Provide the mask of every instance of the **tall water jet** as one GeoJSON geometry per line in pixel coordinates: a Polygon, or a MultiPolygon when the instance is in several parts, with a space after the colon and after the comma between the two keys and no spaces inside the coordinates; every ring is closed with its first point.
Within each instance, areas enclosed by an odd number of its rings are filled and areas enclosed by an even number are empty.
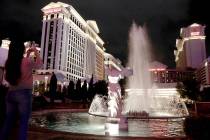
{"type": "MultiPolygon", "coordinates": [[[[151,57],[150,50],[149,51],[150,47],[146,30],[140,26],[137,26],[134,22],[129,33],[129,40],[128,45],[129,45],[128,66],[133,69],[133,75],[128,78],[127,89],[128,87],[128,96],[126,100],[125,99],[125,104],[124,108],[126,113],[137,112],[146,113],[150,112],[150,108],[152,99],[150,94],[152,94],[150,89],[152,88],[151,76],[149,72],[149,65],[151,57]],[[137,104],[137,102],[139,103],[141,104],[137,104]]],[[[144,114],[142,115],[146,115],[148,114],[144,114]]]]}
{"type": "Polygon", "coordinates": [[[127,87],[131,89],[147,89],[151,88],[152,85],[151,78],[149,71],[149,62],[151,57],[150,53],[149,48],[150,47],[146,31],[140,26],[138,26],[134,23],[133,23],[129,33],[129,39],[128,46],[129,44],[128,66],[132,68],[133,70],[133,76],[131,76],[129,77],[127,87]]]}

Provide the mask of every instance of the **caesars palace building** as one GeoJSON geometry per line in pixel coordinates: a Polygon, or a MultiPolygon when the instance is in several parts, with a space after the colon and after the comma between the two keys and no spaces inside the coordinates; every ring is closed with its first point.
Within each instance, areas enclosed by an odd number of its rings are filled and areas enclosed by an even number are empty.
{"type": "Polygon", "coordinates": [[[104,52],[105,50],[103,46],[104,44],[103,40],[99,36],[99,30],[95,20],[84,20],[74,8],[70,5],[64,3],[58,2],[51,2],[43,8],[42,7],[43,17],[42,35],[41,42],[41,56],[43,60],[44,64],[44,71],[53,71],[65,75],[67,80],[71,80],[75,81],[82,78],[90,78],[93,74],[96,79],[100,80],[104,79],[104,52]]]}

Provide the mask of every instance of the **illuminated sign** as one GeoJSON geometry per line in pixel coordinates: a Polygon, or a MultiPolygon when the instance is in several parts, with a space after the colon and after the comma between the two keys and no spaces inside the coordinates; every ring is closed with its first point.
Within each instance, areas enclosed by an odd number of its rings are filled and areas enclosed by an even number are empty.
{"type": "Polygon", "coordinates": [[[199,36],[200,34],[200,28],[198,27],[194,27],[190,29],[190,32],[191,36],[199,36]]]}
{"type": "Polygon", "coordinates": [[[200,35],[200,32],[191,32],[191,36],[196,36],[200,35]]]}
{"type": "Polygon", "coordinates": [[[159,68],[155,69],[149,69],[149,71],[165,71],[167,69],[162,68],[159,68]]]}
{"type": "Polygon", "coordinates": [[[44,10],[45,15],[46,14],[57,13],[62,11],[63,10],[59,7],[57,8],[52,8],[44,10]]]}

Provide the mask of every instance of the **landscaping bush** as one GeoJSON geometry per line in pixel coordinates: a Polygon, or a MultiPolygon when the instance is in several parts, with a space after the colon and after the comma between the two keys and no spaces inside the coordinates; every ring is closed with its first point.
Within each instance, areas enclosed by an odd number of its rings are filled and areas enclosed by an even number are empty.
{"type": "Polygon", "coordinates": [[[208,117],[201,116],[197,117],[190,117],[185,119],[184,124],[184,130],[187,136],[192,140],[210,140],[210,118],[208,117]]]}
{"type": "Polygon", "coordinates": [[[43,96],[36,96],[38,97],[34,96],[33,99],[32,109],[33,111],[41,109],[44,107],[45,107],[49,104],[45,99],[43,96]]]}
{"type": "Polygon", "coordinates": [[[200,91],[200,84],[195,77],[191,77],[193,78],[189,78],[183,79],[184,80],[178,82],[177,84],[177,88],[176,86],[178,92],[182,98],[186,98],[191,100],[196,101],[200,100],[201,96],[200,91]]]}
{"type": "Polygon", "coordinates": [[[1,110],[0,119],[0,128],[2,126],[5,118],[6,111],[6,107],[5,98],[8,88],[2,85],[0,85],[0,112],[1,110]]]}

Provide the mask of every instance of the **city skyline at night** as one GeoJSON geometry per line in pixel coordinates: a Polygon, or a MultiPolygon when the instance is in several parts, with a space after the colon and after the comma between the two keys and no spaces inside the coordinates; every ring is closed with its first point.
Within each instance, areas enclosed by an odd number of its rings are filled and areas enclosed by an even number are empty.
{"type": "MultiPolygon", "coordinates": [[[[117,0],[113,1],[100,1],[92,0],[88,1],[82,0],[79,1],[75,0],[70,1],[66,0],[61,0],[61,1],[72,5],[86,19],[95,19],[101,31],[100,35],[104,40],[107,52],[121,59],[124,65],[127,60],[127,48],[128,32],[133,21],[140,25],[146,25],[152,45],[153,58],[171,67],[175,67],[173,51],[175,48],[176,40],[179,36],[179,32],[180,28],[189,26],[193,23],[197,23],[206,26],[205,33],[206,31],[206,41],[207,57],[209,53],[208,45],[209,47],[209,16],[206,11],[207,5],[205,1],[185,0],[164,1],[158,0],[154,2],[148,1],[139,1],[135,0],[131,2],[126,0],[121,1],[117,0]]],[[[14,38],[23,41],[34,40],[41,45],[42,16],[40,9],[54,0],[48,0],[40,2],[36,1],[28,1],[22,0],[18,2],[2,0],[0,3],[2,7],[0,11],[4,16],[0,16],[0,40],[4,39],[8,37],[12,39],[14,38]]]]}

